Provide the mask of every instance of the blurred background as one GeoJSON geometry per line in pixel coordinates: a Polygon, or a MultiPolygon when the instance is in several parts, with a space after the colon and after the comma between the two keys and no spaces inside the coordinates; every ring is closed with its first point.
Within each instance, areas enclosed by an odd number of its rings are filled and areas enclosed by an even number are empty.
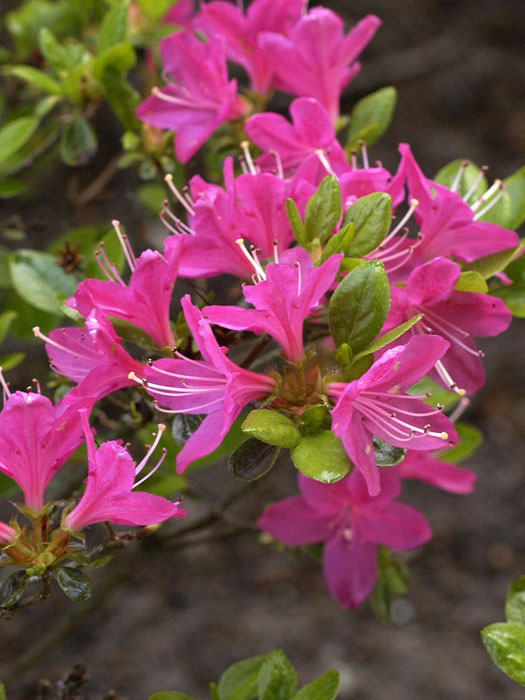
{"type": "MultiPolygon", "coordinates": [[[[331,667],[342,673],[340,700],[454,700],[523,697],[523,690],[494,666],[481,643],[479,632],[487,624],[504,619],[504,601],[510,580],[525,573],[525,470],[525,336],[523,321],[516,320],[503,337],[481,342],[488,381],[463,417],[484,431],[485,443],[466,465],[479,475],[476,490],[470,497],[449,496],[422,484],[408,484],[403,498],[425,512],[435,534],[431,543],[409,557],[412,573],[409,595],[395,603],[393,625],[385,626],[375,620],[366,602],[355,612],[342,610],[327,594],[318,565],[302,554],[296,560],[258,543],[256,531],[178,551],[145,550],[138,558],[136,549],[118,552],[109,567],[93,574],[94,594],[89,603],[73,604],[60,594],[0,622],[0,679],[13,678],[9,700],[42,698],[40,679],[56,680],[77,662],[85,665],[90,679],[86,696],[143,700],[154,691],[172,688],[204,699],[209,681],[216,680],[230,663],[280,647],[286,652],[304,684],[331,667]]],[[[367,13],[377,14],[384,24],[362,57],[362,70],[344,95],[342,114],[363,96],[388,84],[398,89],[398,103],[390,130],[370,153],[392,171],[398,163],[397,144],[407,140],[428,177],[454,158],[467,158],[479,165],[490,165],[489,180],[512,174],[525,160],[524,36],[525,6],[522,0],[406,0],[402,4],[379,0],[326,1],[324,5],[342,14],[349,26],[367,13]]],[[[5,229],[16,215],[34,247],[43,247],[70,228],[117,218],[148,241],[159,240],[160,228],[133,195],[137,177],[132,170],[119,171],[85,205],[77,198],[118,153],[120,128],[112,114],[101,112],[96,118],[104,134],[96,157],[81,170],[55,163],[54,171],[37,174],[36,194],[2,203],[1,224],[5,229]]],[[[295,492],[294,475],[289,464],[281,464],[231,516],[242,522],[254,522],[264,504],[295,492]]],[[[192,483],[205,497],[190,507],[197,514],[225,492],[226,467],[221,464],[193,474],[192,483]]],[[[12,383],[25,382],[40,361],[46,374],[42,348],[28,345],[29,358],[13,374],[12,383]]],[[[2,12],[17,7],[17,3],[3,1],[2,12]]]]}

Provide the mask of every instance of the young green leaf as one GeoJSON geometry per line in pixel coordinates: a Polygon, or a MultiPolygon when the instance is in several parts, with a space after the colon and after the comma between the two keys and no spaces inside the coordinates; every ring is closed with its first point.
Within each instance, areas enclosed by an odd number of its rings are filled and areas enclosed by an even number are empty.
{"type": "Polygon", "coordinates": [[[71,166],[79,166],[85,164],[93,156],[97,149],[97,138],[95,133],[86,119],[81,115],[75,115],[63,128],[61,134],[59,146],[59,152],[62,159],[65,164],[71,166]]]}
{"type": "Polygon", "coordinates": [[[482,442],[483,437],[481,432],[475,427],[465,423],[460,422],[456,422],[455,426],[458,434],[458,443],[453,447],[445,451],[440,453],[439,458],[440,460],[453,463],[461,462],[469,457],[478,449],[482,442]]]}
{"type": "Polygon", "coordinates": [[[507,622],[509,623],[496,623],[484,628],[480,634],[487,650],[495,664],[512,679],[525,687],[525,626],[519,624],[507,622]]]}
{"type": "Polygon", "coordinates": [[[479,272],[473,271],[466,271],[461,273],[457,282],[454,288],[456,291],[460,291],[484,293],[488,293],[488,286],[483,276],[479,272]]]}
{"type": "Polygon", "coordinates": [[[241,426],[244,433],[251,437],[262,441],[271,445],[287,448],[292,448],[298,443],[301,437],[300,433],[294,422],[289,418],[275,411],[267,409],[252,410],[241,426]]]}
{"type": "Polygon", "coordinates": [[[339,673],[335,670],[329,670],[319,678],[305,686],[294,695],[292,700],[335,700],[339,686],[339,673]]]}
{"type": "Polygon", "coordinates": [[[359,198],[345,213],[342,224],[344,226],[351,222],[355,225],[354,236],[350,245],[346,251],[346,255],[352,257],[360,257],[376,249],[388,233],[392,218],[392,201],[390,196],[383,192],[376,192],[359,198]]]}
{"type": "Polygon", "coordinates": [[[40,119],[31,115],[25,117],[20,117],[9,122],[0,129],[0,163],[3,163],[29,140],[38,127],[40,119]]]}
{"type": "Polygon", "coordinates": [[[505,269],[508,264],[517,257],[523,248],[523,244],[520,244],[519,246],[485,256],[463,266],[463,271],[476,271],[486,279],[505,269]]]}
{"type": "Polygon", "coordinates": [[[372,354],[394,341],[406,332],[420,320],[423,316],[423,314],[418,314],[407,321],[384,334],[376,340],[367,348],[354,356],[353,363],[357,362],[361,358],[369,354],[372,354]]]}
{"type": "Polygon", "coordinates": [[[328,259],[331,255],[347,251],[353,239],[355,230],[354,224],[350,222],[331,237],[327,241],[321,257],[321,263],[328,259]]]}
{"type": "Polygon", "coordinates": [[[306,235],[305,228],[294,200],[290,199],[286,200],[285,206],[288,219],[294,235],[297,241],[303,248],[307,248],[308,241],[306,235]]]}
{"type": "Polygon", "coordinates": [[[333,483],[338,481],[348,474],[352,468],[352,464],[345,451],[341,440],[334,435],[330,430],[319,430],[302,437],[299,443],[292,449],[290,454],[296,468],[306,476],[324,483],[333,483]]]}
{"type": "Polygon", "coordinates": [[[508,228],[515,230],[525,221],[525,166],[523,166],[513,174],[505,179],[503,182],[505,189],[509,197],[511,209],[508,224],[508,228]]]}
{"type": "Polygon", "coordinates": [[[341,197],[340,188],[337,179],[333,176],[329,175],[324,178],[315,193],[311,196],[306,205],[304,223],[306,239],[309,245],[318,239],[322,245],[329,239],[330,235],[336,226],[341,216],[341,197]]]}
{"type": "Polygon", "coordinates": [[[462,167],[467,161],[463,159],[456,159],[439,170],[433,179],[437,183],[449,188],[455,185],[455,191],[463,198],[468,193],[469,195],[468,202],[473,203],[487,191],[488,187],[486,179],[479,168],[474,164],[469,162],[465,167],[462,167]],[[458,182],[456,176],[461,172],[458,182]],[[472,186],[477,182],[476,186],[472,190],[472,186]]]}
{"type": "Polygon", "coordinates": [[[63,92],[60,83],[44,72],[30,66],[21,65],[5,67],[4,72],[18,78],[41,91],[53,94],[59,95],[63,92]]]}
{"type": "Polygon", "coordinates": [[[525,625],[525,576],[522,576],[515,579],[511,584],[507,597],[505,609],[506,618],[508,622],[525,625]]]}
{"type": "Polygon", "coordinates": [[[395,107],[397,96],[395,87],[387,86],[363,98],[357,102],[350,115],[350,123],[345,150],[349,153],[353,149],[359,148],[359,141],[363,140],[368,147],[377,142],[390,125],[395,107]]]}
{"type": "Polygon", "coordinates": [[[128,16],[129,0],[116,0],[105,15],[99,29],[98,38],[98,48],[99,54],[114,45],[125,40],[127,33],[127,22],[128,16]]]}
{"type": "Polygon", "coordinates": [[[235,663],[222,674],[217,689],[219,700],[254,700],[257,695],[257,679],[260,669],[266,658],[266,655],[260,655],[235,663]]]}
{"type": "Polygon", "coordinates": [[[297,676],[286,656],[281,650],[277,649],[270,652],[266,657],[259,671],[257,684],[258,700],[289,700],[295,692],[297,683],[297,676]]]}

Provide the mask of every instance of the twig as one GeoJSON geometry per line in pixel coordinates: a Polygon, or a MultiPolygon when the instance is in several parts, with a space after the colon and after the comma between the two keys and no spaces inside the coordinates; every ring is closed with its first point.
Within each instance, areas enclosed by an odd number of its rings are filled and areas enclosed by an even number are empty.
{"type": "Polygon", "coordinates": [[[119,168],[119,163],[122,153],[119,153],[111,159],[95,179],[85,188],[83,192],[74,199],[74,203],[77,208],[83,207],[98,195],[116,174],[119,168]]]}

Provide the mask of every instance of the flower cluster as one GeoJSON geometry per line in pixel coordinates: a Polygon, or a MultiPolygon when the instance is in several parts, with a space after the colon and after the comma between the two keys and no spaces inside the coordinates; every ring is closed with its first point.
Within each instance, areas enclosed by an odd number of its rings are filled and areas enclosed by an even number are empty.
{"type": "MultiPolygon", "coordinates": [[[[101,246],[96,256],[106,279],[85,279],[66,303],[84,318],[84,325],[34,334],[44,340],[52,369],[75,384],[56,406],[39,394],[17,392],[8,397],[0,417],[1,471],[17,481],[35,518],[45,507],[44,490],[53,475],[84,439],[87,444],[89,470],[85,490],[77,505],[63,514],[59,532],[68,537],[94,522],[145,525],[185,514],[176,502],[131,490],[162,433],[163,425],[145,459],[136,466],[124,445],[114,439],[96,448],[87,415],[95,403],[116,390],[142,387],[159,413],[195,415],[194,429],[175,459],[178,473],[216,450],[246,407],[253,409],[241,425],[248,438],[288,450],[299,475],[300,494],[267,507],[258,522],[261,529],[288,547],[324,542],[323,569],[329,591],[343,607],[355,607],[372,591],[377,575],[378,545],[400,551],[416,547],[430,539],[430,527],[419,511],[397,500],[404,479],[417,479],[459,495],[473,490],[474,474],[449,462],[449,450],[459,442],[455,422],[471,396],[484,384],[482,355],[473,338],[497,335],[508,327],[512,314],[486,283],[520,252],[517,234],[490,219],[505,191],[499,181],[487,189],[483,172],[465,187],[466,164],[461,164],[450,183],[426,178],[407,145],[401,144],[398,170],[392,174],[379,163],[370,166],[365,141],[344,150],[338,139],[340,94],[361,66],[357,59],[380,25],[376,16],[365,17],[346,35],[340,17],[322,6],[306,11],[302,0],[254,0],[246,12],[228,2],[202,3],[197,13],[185,2],[169,16],[184,27],[159,44],[165,83],[138,106],[137,116],[151,126],[174,131],[175,155],[185,164],[222,124],[237,132],[237,155],[224,160],[222,184],[208,182],[196,174],[182,190],[169,175],[165,181],[174,198],[159,215],[168,229],[162,253],[147,249],[137,258],[116,220],[113,224],[130,270],[127,282],[101,246]],[[176,317],[169,317],[177,278],[208,278],[231,274],[239,279],[237,304],[212,304],[183,296],[176,317]],[[275,88],[291,94],[290,117],[263,111],[275,88]],[[239,97],[237,81],[228,77],[227,58],[246,70],[250,87],[239,97]],[[142,333],[133,351],[115,331],[132,325],[142,333]],[[456,407],[448,417],[431,395],[429,385],[456,407]],[[497,260],[483,277],[479,260],[497,260]]],[[[29,546],[14,521],[0,526],[0,544],[18,564],[29,546]]],[[[38,563],[44,555],[31,551],[23,561],[38,563]]],[[[49,535],[44,550],[51,551],[56,539],[49,535]]],[[[242,444],[235,459],[242,462],[242,444]]]]}

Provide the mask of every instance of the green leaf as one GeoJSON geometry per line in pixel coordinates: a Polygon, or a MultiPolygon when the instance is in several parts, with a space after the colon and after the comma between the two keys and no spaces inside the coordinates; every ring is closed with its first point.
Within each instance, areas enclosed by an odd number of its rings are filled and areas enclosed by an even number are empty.
{"type": "Polygon", "coordinates": [[[127,24],[129,0],[116,0],[104,17],[99,29],[98,38],[98,48],[99,54],[114,45],[125,40],[127,33],[127,24]]]}
{"type": "Polygon", "coordinates": [[[301,415],[301,427],[306,432],[316,432],[323,427],[329,427],[331,423],[331,416],[328,407],[321,404],[308,407],[301,415]]]}
{"type": "Polygon", "coordinates": [[[481,216],[478,220],[481,222],[490,222],[508,229],[512,214],[512,206],[509,194],[504,189],[502,192],[498,192],[479,208],[479,212],[485,207],[491,205],[486,213],[481,216]]]}
{"type": "Polygon", "coordinates": [[[506,249],[500,252],[485,256],[463,266],[463,271],[476,271],[486,279],[503,270],[519,253],[524,246],[521,244],[515,248],[506,249]]]}
{"type": "Polygon", "coordinates": [[[16,66],[11,66],[4,68],[4,72],[8,74],[16,77],[28,83],[39,90],[55,95],[60,95],[62,92],[62,88],[59,82],[54,79],[44,72],[30,66],[20,65],[16,66]]]}
{"type": "Polygon", "coordinates": [[[510,215],[507,227],[515,231],[525,220],[525,166],[523,166],[513,174],[505,179],[503,182],[505,190],[509,196],[510,206],[510,215]]]}
{"type": "Polygon", "coordinates": [[[382,328],[390,305],[389,284],[383,265],[378,261],[367,261],[352,270],[337,287],[329,303],[329,323],[331,335],[336,347],[346,342],[351,347],[354,354],[361,352],[372,342],[382,328]]]}
{"type": "Polygon", "coordinates": [[[174,691],[160,691],[162,692],[157,692],[150,696],[149,696],[148,700],[194,700],[196,699],[185,694],[174,691]]]}
{"type": "MultiPolygon", "coordinates": [[[[165,430],[160,442],[159,448],[166,449],[167,453],[164,462],[158,470],[140,486],[140,490],[168,498],[180,495],[185,489],[187,485],[187,481],[185,477],[177,473],[174,468],[176,456],[180,450],[180,446],[175,441],[169,430],[165,430]]],[[[147,444],[150,446],[159,427],[156,423],[151,422],[139,429],[136,433],[137,438],[145,453],[147,444]]],[[[186,415],[183,417],[190,417],[186,415]]]]}
{"type": "Polygon", "coordinates": [[[297,677],[295,672],[284,653],[278,649],[272,651],[268,654],[261,667],[258,676],[257,688],[259,700],[289,700],[295,692],[297,684],[297,677]]]}
{"type": "Polygon", "coordinates": [[[321,258],[321,262],[323,262],[331,256],[331,255],[347,251],[351,243],[354,236],[355,230],[354,224],[351,222],[339,230],[336,234],[329,238],[323,251],[321,258]]]}
{"type": "Polygon", "coordinates": [[[54,34],[46,27],[41,27],[38,37],[38,44],[41,53],[50,66],[57,70],[69,67],[68,53],[60,44],[54,34]]]}
{"type": "Polygon", "coordinates": [[[0,681],[0,700],[7,700],[7,698],[4,685],[0,681]]]}
{"type": "Polygon", "coordinates": [[[303,248],[307,248],[308,242],[304,226],[296,205],[294,201],[290,198],[286,200],[285,206],[288,219],[294,235],[297,241],[303,248]]]}
{"type": "Polygon", "coordinates": [[[522,576],[515,579],[511,584],[507,597],[505,609],[506,618],[508,622],[517,623],[521,625],[525,625],[525,576],[522,576]]]}
{"type": "Polygon", "coordinates": [[[335,670],[330,670],[314,681],[305,686],[294,695],[292,700],[335,700],[339,686],[339,673],[335,670]]]}
{"type": "MultiPolygon", "coordinates": [[[[87,265],[86,263],[85,274],[86,278],[107,279],[97,262],[95,256],[95,252],[99,247],[102,244],[108,260],[114,265],[119,273],[123,271],[125,260],[125,255],[121,245],[113,229],[111,229],[98,241],[86,255],[87,265]]],[[[124,232],[123,226],[120,231],[124,232]]]]}
{"type": "Polygon", "coordinates": [[[297,446],[292,449],[290,454],[296,468],[306,476],[324,483],[333,483],[338,481],[351,471],[352,464],[346,453],[341,440],[335,436],[331,430],[321,430],[303,436],[297,446]]]}
{"type": "Polygon", "coordinates": [[[409,580],[409,571],[406,565],[401,562],[391,559],[389,550],[383,547],[378,547],[378,573],[377,580],[369,600],[373,612],[377,619],[386,624],[392,624],[392,603],[395,597],[403,595],[407,592],[409,580]]]}
{"type": "Polygon", "coordinates": [[[174,441],[177,446],[182,447],[191,436],[199,427],[204,419],[204,415],[188,414],[175,414],[172,422],[171,433],[174,441]]]}
{"type": "Polygon", "coordinates": [[[270,445],[255,438],[249,438],[233,451],[228,460],[228,469],[230,473],[234,478],[245,481],[253,481],[262,477],[272,469],[280,452],[280,448],[273,445],[270,445]]]}
{"type": "Polygon", "coordinates": [[[160,183],[152,182],[138,186],[135,193],[138,200],[148,211],[152,216],[157,216],[162,209],[166,194],[164,187],[160,183]]]}
{"type": "Polygon", "coordinates": [[[9,122],[0,129],[0,164],[5,161],[28,141],[36,130],[39,124],[39,118],[32,116],[28,116],[15,119],[9,122]]]}
{"type": "Polygon", "coordinates": [[[351,257],[360,257],[376,249],[388,233],[392,218],[392,201],[390,196],[383,192],[376,192],[359,198],[345,213],[343,218],[342,227],[351,222],[354,224],[354,237],[345,254],[351,257]]]}
{"type": "Polygon", "coordinates": [[[0,315],[0,344],[3,342],[8,332],[12,322],[17,316],[17,312],[12,310],[8,310],[0,315]]]}
{"type": "Polygon", "coordinates": [[[454,288],[457,291],[488,293],[488,286],[483,276],[479,272],[473,271],[467,271],[461,273],[457,282],[454,288]]]}
{"type": "Polygon", "coordinates": [[[0,607],[10,607],[16,604],[21,598],[29,582],[29,578],[24,571],[17,571],[3,581],[0,587],[0,607]]]}
{"type": "Polygon", "coordinates": [[[136,59],[136,54],[131,44],[127,40],[113,45],[99,54],[95,59],[93,63],[93,73],[96,79],[103,83],[104,72],[108,69],[116,72],[119,77],[124,73],[126,73],[135,65],[136,59]]]}
{"type": "Polygon", "coordinates": [[[56,568],[56,579],[58,584],[69,599],[78,602],[82,602],[90,598],[91,594],[91,584],[89,578],[81,570],[70,567],[62,566],[56,568]]]}
{"type": "Polygon", "coordinates": [[[395,88],[390,86],[381,89],[359,100],[354,107],[350,115],[350,124],[347,137],[346,152],[359,147],[358,141],[363,140],[368,147],[377,142],[390,125],[395,107],[397,96],[395,88]]]}
{"type": "Polygon", "coordinates": [[[63,162],[67,165],[75,167],[86,164],[97,150],[97,138],[95,133],[90,125],[84,117],[80,115],[75,115],[63,128],[61,134],[59,146],[59,152],[63,162]]]}
{"type": "Polygon", "coordinates": [[[289,418],[275,411],[267,409],[252,410],[241,426],[244,433],[248,435],[271,445],[287,448],[292,448],[298,443],[301,438],[300,432],[293,421],[289,418]]]}
{"type": "Polygon", "coordinates": [[[406,449],[399,448],[391,445],[374,435],[373,434],[372,439],[376,462],[379,467],[387,467],[396,466],[404,460],[406,453],[406,449]]]}
{"type": "Polygon", "coordinates": [[[46,27],[59,38],[80,36],[87,22],[88,16],[88,2],[71,2],[71,0],[27,0],[26,2],[20,3],[18,9],[6,15],[6,25],[21,50],[29,53],[33,50],[37,43],[39,33],[42,27],[46,27]]]}
{"type": "Polygon", "coordinates": [[[140,94],[122,77],[117,69],[113,67],[106,67],[102,76],[102,80],[106,93],[106,99],[110,107],[126,130],[138,130],[140,123],[135,114],[135,109],[140,100],[140,94]]]}
{"type": "Polygon", "coordinates": [[[226,670],[221,677],[217,688],[219,700],[254,700],[257,695],[257,678],[261,667],[266,657],[265,655],[250,658],[236,663],[226,670]]]}
{"type": "Polygon", "coordinates": [[[237,418],[219,446],[212,453],[193,462],[187,467],[188,471],[208,466],[229,455],[246,440],[246,435],[241,431],[242,418],[237,418]]]}
{"type": "Polygon", "coordinates": [[[38,309],[53,314],[61,313],[64,299],[74,294],[77,284],[75,278],[67,273],[57,264],[52,256],[35,250],[22,249],[13,254],[8,263],[10,277],[14,288],[20,297],[28,303],[38,309]]]}
{"type": "Polygon", "coordinates": [[[341,215],[341,197],[340,188],[336,177],[329,175],[324,178],[316,191],[309,199],[306,205],[304,222],[306,239],[309,245],[317,239],[322,244],[326,243],[337,224],[341,215]]]}
{"type": "MultiPolygon", "coordinates": [[[[481,173],[480,169],[474,164],[469,162],[461,174],[459,181],[455,181],[461,166],[467,161],[464,159],[456,159],[442,168],[433,179],[436,183],[443,185],[449,189],[455,184],[455,190],[462,199],[469,192],[481,173]]],[[[477,185],[469,196],[468,201],[474,203],[481,196],[485,193],[488,187],[486,179],[484,175],[482,175],[477,185]]]]}
{"type": "Polygon", "coordinates": [[[525,626],[517,623],[496,623],[484,628],[480,634],[487,650],[495,664],[512,679],[518,683],[525,686],[525,626]]]}
{"type": "Polygon", "coordinates": [[[358,360],[367,355],[374,353],[394,341],[406,332],[420,320],[423,316],[423,314],[418,314],[402,324],[398,326],[381,336],[371,344],[368,348],[354,356],[353,363],[357,362],[358,360]]]}
{"type": "Polygon", "coordinates": [[[496,291],[492,293],[503,301],[513,316],[520,318],[525,318],[525,285],[514,284],[511,286],[496,291]]]}
{"type": "Polygon", "coordinates": [[[422,379],[409,389],[407,391],[408,394],[413,395],[431,394],[428,398],[424,398],[423,401],[434,408],[438,402],[442,404],[446,410],[456,405],[460,397],[454,392],[449,391],[445,389],[432,380],[427,377],[423,377],[422,379]]]}
{"type": "Polygon", "coordinates": [[[11,178],[3,178],[0,182],[0,199],[6,199],[14,197],[19,195],[25,192],[27,188],[26,184],[18,180],[11,178]]]}
{"type": "Polygon", "coordinates": [[[478,449],[482,442],[483,436],[481,432],[475,427],[465,423],[457,422],[454,424],[458,434],[458,443],[453,447],[439,454],[439,459],[443,461],[454,463],[460,462],[468,458],[478,449]]]}
{"type": "Polygon", "coordinates": [[[19,365],[26,357],[25,353],[15,352],[0,357],[0,366],[4,372],[13,369],[19,365]]]}

